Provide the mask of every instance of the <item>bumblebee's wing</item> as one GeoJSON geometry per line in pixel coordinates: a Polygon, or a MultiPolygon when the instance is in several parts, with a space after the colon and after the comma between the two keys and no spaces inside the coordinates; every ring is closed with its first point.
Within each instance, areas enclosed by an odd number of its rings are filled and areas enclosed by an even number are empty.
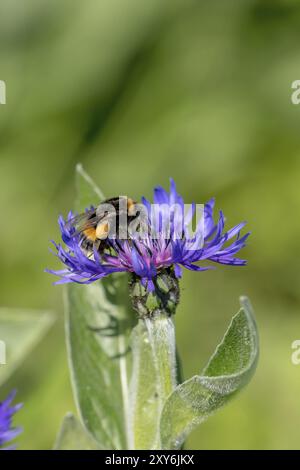
{"type": "Polygon", "coordinates": [[[72,236],[75,236],[81,233],[85,230],[92,227],[96,227],[99,218],[97,217],[95,209],[90,209],[92,210],[87,211],[72,218],[67,224],[67,227],[70,231],[72,228],[76,230],[75,231],[72,236]]]}

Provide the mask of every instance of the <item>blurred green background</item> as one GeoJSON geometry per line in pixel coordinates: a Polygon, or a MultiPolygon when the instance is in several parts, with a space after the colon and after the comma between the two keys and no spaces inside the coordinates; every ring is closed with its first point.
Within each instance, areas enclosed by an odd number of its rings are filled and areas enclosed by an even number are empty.
{"type": "Polygon", "coordinates": [[[149,197],[155,184],[168,185],[168,176],[173,176],[186,201],[204,202],[213,195],[217,197],[217,209],[224,209],[229,227],[246,218],[252,234],[243,255],[250,261],[246,268],[222,267],[207,273],[185,273],[182,283],[182,300],[176,316],[178,343],[187,377],[200,371],[222,336],[233,314],[237,311],[239,294],[249,295],[255,308],[261,337],[261,357],[256,375],[243,393],[191,435],[187,448],[198,449],[300,448],[300,367],[291,364],[291,341],[300,338],[299,254],[300,152],[300,107],[291,104],[291,83],[300,77],[300,5],[298,0],[209,0],[22,0],[0,0],[0,78],[7,84],[7,104],[0,107],[0,252],[1,266],[0,303],[5,306],[54,310],[59,318],[55,326],[1,392],[1,396],[14,386],[19,390],[18,398],[26,404],[16,419],[26,430],[18,440],[20,449],[50,449],[65,411],[74,409],[67,369],[63,327],[62,287],[52,287],[53,278],[43,272],[43,268],[59,266],[48,250],[49,240],[58,237],[57,216],[71,209],[74,196],[74,166],[80,160],[108,196],[127,193],[138,200],[142,194],[149,197]]]}

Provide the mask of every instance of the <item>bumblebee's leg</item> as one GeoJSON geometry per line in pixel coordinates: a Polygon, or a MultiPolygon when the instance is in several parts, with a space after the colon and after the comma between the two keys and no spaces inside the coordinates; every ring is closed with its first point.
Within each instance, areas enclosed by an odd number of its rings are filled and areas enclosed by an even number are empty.
{"type": "Polygon", "coordinates": [[[88,258],[92,258],[92,257],[94,253],[93,246],[94,248],[94,242],[91,241],[86,238],[83,238],[80,246],[83,252],[88,258]]]}

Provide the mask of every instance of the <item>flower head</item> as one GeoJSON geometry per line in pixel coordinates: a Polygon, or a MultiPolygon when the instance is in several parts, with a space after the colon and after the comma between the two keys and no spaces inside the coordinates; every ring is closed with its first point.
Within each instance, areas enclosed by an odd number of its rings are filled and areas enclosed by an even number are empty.
{"type": "MultiPolygon", "coordinates": [[[[3,445],[12,440],[17,436],[18,436],[22,429],[18,427],[19,428],[12,428],[12,420],[14,413],[18,411],[21,408],[22,404],[11,406],[11,404],[15,396],[16,391],[12,391],[6,399],[2,402],[0,402],[0,448],[3,449],[3,445]]],[[[7,449],[12,449],[12,447],[6,448],[7,449]]]]}
{"type": "Polygon", "coordinates": [[[74,282],[88,284],[115,272],[129,272],[141,279],[142,284],[152,291],[158,274],[165,269],[173,269],[176,277],[181,277],[182,267],[196,271],[204,271],[214,267],[196,263],[207,261],[230,265],[245,265],[247,261],[235,257],[236,253],[244,246],[249,233],[241,237],[240,232],[244,226],[245,222],[239,224],[228,231],[224,231],[225,221],[224,214],[220,211],[217,223],[213,220],[214,198],[202,206],[202,217],[197,222],[195,229],[192,234],[191,224],[197,214],[197,204],[191,204],[187,211],[182,197],[177,192],[175,182],[171,179],[170,192],[160,187],[154,189],[154,205],[144,198],[139,206],[145,214],[146,230],[131,233],[126,239],[108,236],[105,242],[105,249],[99,250],[96,244],[88,255],[82,246],[82,235],[71,223],[75,215],[70,212],[66,221],[60,216],[59,224],[65,248],[60,244],[53,242],[59,258],[67,268],[58,271],[46,270],[62,278],[57,283],[65,283],[74,282]]]}

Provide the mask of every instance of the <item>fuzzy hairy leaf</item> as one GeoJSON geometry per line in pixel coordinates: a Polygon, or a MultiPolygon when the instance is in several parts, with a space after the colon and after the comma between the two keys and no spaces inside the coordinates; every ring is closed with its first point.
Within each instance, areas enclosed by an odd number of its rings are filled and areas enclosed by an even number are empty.
{"type": "Polygon", "coordinates": [[[83,212],[84,210],[92,205],[95,205],[104,200],[104,196],[102,192],[89,175],[85,171],[80,163],[76,165],[75,185],[76,183],[76,200],[75,204],[78,211],[83,212]]]}
{"type": "Polygon", "coordinates": [[[164,406],[161,419],[161,440],[163,449],[178,449],[192,430],[214,412],[226,403],[241,389],[249,382],[256,368],[259,353],[258,334],[252,309],[247,297],[241,297],[241,309],[234,317],[222,341],[217,348],[201,375],[195,376],[179,385],[168,398],[164,406]]]}
{"type": "Polygon", "coordinates": [[[72,413],[68,413],[63,420],[60,431],[59,432],[54,446],[54,450],[101,450],[97,444],[91,436],[85,431],[83,427],[79,421],[72,413]]]}
{"type": "MultiPolygon", "coordinates": [[[[126,429],[128,421],[128,400],[129,396],[128,373],[131,357],[129,349],[129,337],[135,317],[129,305],[127,289],[128,280],[126,275],[114,275],[90,285],[69,284],[67,289],[66,304],[66,331],[69,361],[74,394],[79,413],[83,423],[101,446],[106,449],[123,449],[127,447],[126,436],[126,429]]],[[[99,203],[103,197],[101,192],[79,165],[76,173],[78,194],[76,210],[81,211],[89,205],[99,203]]]]}

